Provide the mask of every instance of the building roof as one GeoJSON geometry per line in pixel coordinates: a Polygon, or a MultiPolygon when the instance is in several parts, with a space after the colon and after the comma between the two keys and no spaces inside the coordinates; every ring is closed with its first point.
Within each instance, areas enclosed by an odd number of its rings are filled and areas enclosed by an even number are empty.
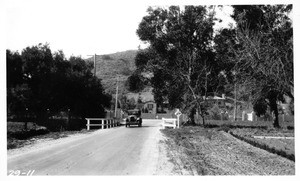
{"type": "Polygon", "coordinates": [[[153,103],[157,103],[155,101],[151,100],[149,101],[143,102],[144,104],[152,102],[153,103]]]}
{"type": "Polygon", "coordinates": [[[138,94],[140,93],[127,93],[126,95],[127,99],[129,99],[134,98],[136,102],[138,99],[140,95],[142,102],[154,101],[154,94],[153,96],[152,92],[141,92],[143,93],[138,94]]]}

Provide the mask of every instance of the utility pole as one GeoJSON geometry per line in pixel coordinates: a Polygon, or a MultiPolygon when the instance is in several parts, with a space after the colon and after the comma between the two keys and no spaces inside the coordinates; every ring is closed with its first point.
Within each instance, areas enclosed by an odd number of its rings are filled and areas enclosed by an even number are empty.
{"type": "Polygon", "coordinates": [[[94,75],[96,78],[96,56],[98,55],[95,54],[93,55],[86,55],[89,56],[93,56],[94,58],[94,75]]]}
{"type": "Polygon", "coordinates": [[[235,93],[234,104],[234,121],[238,120],[237,119],[237,109],[236,111],[237,105],[237,97],[236,82],[236,73],[234,70],[234,93],[235,91],[234,95],[235,93]]]}
{"type": "Polygon", "coordinates": [[[237,113],[237,109],[236,111],[237,107],[237,102],[236,98],[237,100],[236,93],[236,82],[235,85],[235,98],[234,102],[235,100],[234,105],[234,121],[238,120],[237,119],[237,115],[236,117],[237,113]]]}
{"type": "Polygon", "coordinates": [[[117,108],[118,94],[118,88],[119,76],[117,76],[117,83],[116,92],[116,96],[115,100],[116,98],[115,105],[115,119],[117,116],[117,108]]]}

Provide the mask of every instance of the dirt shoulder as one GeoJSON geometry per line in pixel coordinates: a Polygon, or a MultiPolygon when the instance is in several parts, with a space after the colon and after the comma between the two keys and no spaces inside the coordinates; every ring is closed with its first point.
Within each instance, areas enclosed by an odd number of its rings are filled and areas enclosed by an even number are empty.
{"type": "Polygon", "coordinates": [[[295,162],[274,154],[272,154],[264,150],[254,147],[249,144],[238,139],[227,133],[216,128],[189,127],[185,127],[181,129],[166,129],[161,132],[166,136],[165,143],[169,158],[174,165],[173,172],[182,174],[183,175],[295,175],[295,162]]]}
{"type": "Polygon", "coordinates": [[[16,142],[13,144],[16,144],[16,148],[10,149],[7,150],[7,154],[8,158],[15,157],[29,152],[36,151],[38,150],[47,148],[58,144],[72,141],[96,134],[99,133],[95,130],[86,131],[88,130],[83,130],[81,131],[73,131],[55,132],[51,132],[47,134],[43,135],[34,136],[34,137],[23,140],[19,140],[11,138],[8,138],[8,141],[12,142],[16,142]]]}

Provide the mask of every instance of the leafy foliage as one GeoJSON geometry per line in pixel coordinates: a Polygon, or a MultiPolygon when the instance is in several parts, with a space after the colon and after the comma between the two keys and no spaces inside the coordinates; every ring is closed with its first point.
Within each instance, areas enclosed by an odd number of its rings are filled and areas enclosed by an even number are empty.
{"type": "Polygon", "coordinates": [[[127,90],[129,90],[131,92],[139,92],[143,90],[145,86],[144,84],[143,77],[139,74],[136,72],[133,73],[133,74],[129,76],[126,83],[127,85],[127,90]]]}
{"type": "MultiPolygon", "coordinates": [[[[234,54],[235,66],[238,73],[239,81],[243,83],[248,89],[254,103],[256,104],[260,102],[259,100],[266,99],[268,100],[268,104],[275,115],[274,126],[279,128],[277,101],[284,101],[283,95],[289,95],[293,100],[293,88],[294,84],[293,77],[293,31],[291,21],[287,15],[292,7],[289,5],[276,5],[272,6],[234,6],[235,10],[233,17],[237,20],[238,24],[236,31],[236,44],[239,48],[232,48],[231,51],[234,54]]],[[[262,108],[263,104],[259,107],[262,108]]]]}
{"type": "Polygon", "coordinates": [[[136,106],[136,102],[134,98],[132,98],[128,99],[127,96],[126,96],[123,94],[120,99],[121,104],[122,106],[121,105],[122,110],[127,111],[135,108],[136,106]]]}
{"type": "Polygon", "coordinates": [[[210,93],[215,93],[219,91],[221,86],[218,81],[212,81],[219,79],[221,67],[214,59],[215,55],[212,48],[213,32],[213,14],[209,14],[206,7],[202,6],[185,6],[184,10],[180,10],[179,6],[171,6],[167,9],[159,8],[154,9],[150,7],[148,10],[148,15],[144,17],[138,28],[137,33],[141,40],[148,42],[151,47],[138,53],[136,57],[136,67],[142,71],[151,72],[150,83],[154,87],[153,91],[155,96],[155,100],[160,104],[166,100],[168,101],[171,108],[179,107],[194,114],[196,108],[201,115],[205,113],[202,106],[203,97],[210,93]]]}
{"type": "Polygon", "coordinates": [[[8,71],[7,76],[8,85],[7,90],[7,94],[8,110],[11,115],[16,115],[20,114],[23,117],[29,114],[40,121],[47,119],[48,116],[56,114],[61,111],[66,111],[70,110],[73,115],[81,117],[103,116],[104,112],[104,107],[108,107],[111,98],[103,92],[103,88],[101,84],[101,80],[93,76],[91,72],[93,68],[93,63],[85,61],[79,57],[70,57],[69,61],[64,57],[63,51],[52,53],[48,45],[38,44],[40,45],[25,48],[21,54],[11,52],[10,50],[7,50],[7,67],[8,71]],[[13,69],[11,68],[17,64],[17,68],[13,69]]]}
{"type": "Polygon", "coordinates": [[[217,55],[216,58],[220,60],[225,60],[224,64],[227,81],[229,84],[227,91],[232,91],[232,85],[235,84],[241,85],[243,96],[241,98],[246,101],[251,101],[254,106],[257,115],[264,115],[269,106],[275,115],[274,126],[278,127],[278,116],[277,101],[284,101],[283,95],[287,95],[293,99],[294,95],[293,90],[294,83],[293,78],[293,32],[292,23],[288,15],[292,8],[292,5],[235,5],[232,17],[237,21],[237,27],[233,29],[223,29],[215,38],[215,47],[217,55]]]}
{"type": "Polygon", "coordinates": [[[265,99],[261,99],[257,101],[256,101],[254,105],[253,106],[254,111],[255,111],[258,116],[265,115],[268,108],[268,107],[267,103],[265,99]]]}

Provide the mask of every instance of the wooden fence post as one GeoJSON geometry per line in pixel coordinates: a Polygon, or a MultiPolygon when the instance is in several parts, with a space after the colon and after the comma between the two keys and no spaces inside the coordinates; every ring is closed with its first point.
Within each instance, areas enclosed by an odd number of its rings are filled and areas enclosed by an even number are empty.
{"type": "Polygon", "coordinates": [[[93,126],[100,126],[101,129],[105,129],[104,128],[106,129],[118,126],[118,121],[114,119],[100,118],[85,118],[87,121],[87,125],[86,123],[87,129],[88,130],[90,130],[90,127],[93,126]],[[90,120],[91,122],[91,120],[98,121],[102,121],[99,124],[95,123],[91,124],[90,120]]]}
{"type": "Polygon", "coordinates": [[[90,130],[90,121],[91,120],[87,119],[87,130],[90,130]]]}

